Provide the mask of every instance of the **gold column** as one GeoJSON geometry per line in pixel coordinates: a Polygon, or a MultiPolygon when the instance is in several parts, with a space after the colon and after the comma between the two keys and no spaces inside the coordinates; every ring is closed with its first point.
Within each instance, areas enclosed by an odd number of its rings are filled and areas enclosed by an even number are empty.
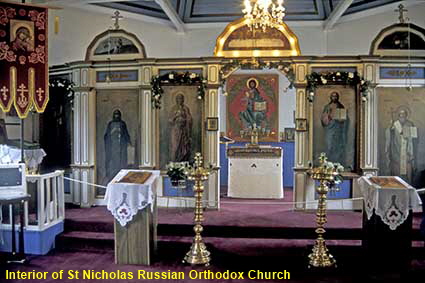
{"type": "Polygon", "coordinates": [[[183,263],[188,263],[194,265],[203,265],[208,266],[210,261],[210,253],[207,249],[203,241],[201,234],[203,230],[202,223],[204,221],[202,200],[203,196],[204,188],[203,183],[207,180],[211,170],[202,167],[203,159],[201,153],[197,152],[195,158],[195,163],[193,168],[189,168],[187,174],[189,180],[194,180],[195,182],[194,188],[195,194],[195,200],[194,221],[195,225],[193,229],[195,233],[193,240],[192,245],[190,249],[186,254],[183,260],[183,263]]]}

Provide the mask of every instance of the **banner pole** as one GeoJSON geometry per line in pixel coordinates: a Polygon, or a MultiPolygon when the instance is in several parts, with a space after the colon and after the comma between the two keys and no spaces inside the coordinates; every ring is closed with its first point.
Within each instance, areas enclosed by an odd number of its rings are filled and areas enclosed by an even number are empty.
{"type": "Polygon", "coordinates": [[[21,134],[20,132],[21,136],[20,142],[21,152],[21,163],[24,163],[25,162],[24,157],[24,119],[25,118],[21,119],[21,134]]]}

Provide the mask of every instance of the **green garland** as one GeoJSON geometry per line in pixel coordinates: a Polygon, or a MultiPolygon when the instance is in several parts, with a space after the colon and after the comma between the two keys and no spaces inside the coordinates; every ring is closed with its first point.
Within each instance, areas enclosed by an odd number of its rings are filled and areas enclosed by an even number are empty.
{"type": "Polygon", "coordinates": [[[314,94],[318,86],[321,86],[331,84],[343,84],[353,86],[359,85],[359,90],[362,96],[362,101],[366,101],[369,92],[372,85],[371,81],[365,80],[362,76],[361,78],[357,72],[333,72],[321,73],[313,72],[306,76],[307,82],[307,88],[306,88],[309,101],[313,102],[314,98],[314,94]]]}
{"type": "Polygon", "coordinates": [[[266,61],[260,60],[260,59],[252,61],[250,60],[241,60],[237,59],[232,60],[221,67],[220,73],[221,85],[224,86],[226,80],[230,73],[231,73],[237,69],[248,70],[248,69],[255,70],[272,69],[276,69],[284,73],[288,79],[290,83],[289,88],[293,88],[295,80],[295,73],[293,68],[291,64],[287,62],[279,61],[280,62],[266,61]]]}
{"type": "Polygon", "coordinates": [[[152,99],[152,107],[156,109],[161,109],[161,101],[162,95],[164,91],[162,87],[164,84],[169,85],[197,85],[197,95],[198,99],[204,99],[205,94],[207,86],[207,81],[203,79],[202,75],[192,72],[172,72],[161,75],[153,76],[151,81],[152,99]]]}

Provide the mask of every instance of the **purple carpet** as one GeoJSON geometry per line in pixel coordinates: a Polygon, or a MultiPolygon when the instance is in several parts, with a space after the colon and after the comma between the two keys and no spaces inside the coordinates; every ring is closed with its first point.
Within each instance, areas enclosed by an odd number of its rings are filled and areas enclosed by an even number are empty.
{"type": "MultiPolygon", "coordinates": [[[[138,270],[161,272],[172,271],[185,273],[185,279],[179,280],[158,279],[153,282],[324,282],[328,283],[347,282],[422,282],[425,277],[425,249],[422,242],[414,242],[414,258],[407,273],[394,272],[390,270],[378,274],[370,270],[370,266],[366,264],[361,240],[362,236],[362,213],[349,211],[329,211],[326,236],[329,249],[338,261],[338,269],[322,271],[306,268],[308,255],[314,243],[315,212],[291,211],[289,206],[281,203],[290,200],[258,200],[263,204],[252,204],[253,200],[241,200],[225,198],[219,211],[209,210],[205,212],[205,224],[204,239],[212,255],[211,266],[207,269],[214,272],[230,270],[232,272],[244,272],[245,280],[197,279],[188,279],[192,267],[181,264],[181,260],[190,247],[193,223],[193,210],[159,208],[158,227],[159,240],[155,263],[151,266],[114,265],[114,251],[113,218],[105,207],[95,207],[88,209],[69,207],[66,211],[65,233],[57,238],[57,249],[46,256],[31,257],[28,265],[3,265],[0,269],[0,282],[59,282],[53,279],[41,280],[5,280],[5,271],[26,271],[53,272],[61,270],[87,270],[111,272],[132,272],[136,278],[138,270]],[[250,270],[259,270],[263,272],[277,272],[287,270],[290,274],[290,280],[252,280],[246,277],[250,270]]],[[[419,214],[414,216],[414,237],[417,237],[420,218],[419,214]]],[[[109,279],[100,282],[152,282],[152,280],[115,280],[109,279]]],[[[75,280],[63,280],[60,282],[96,282],[91,279],[81,279],[75,280]]],[[[200,272],[206,268],[196,267],[200,272]]]]}

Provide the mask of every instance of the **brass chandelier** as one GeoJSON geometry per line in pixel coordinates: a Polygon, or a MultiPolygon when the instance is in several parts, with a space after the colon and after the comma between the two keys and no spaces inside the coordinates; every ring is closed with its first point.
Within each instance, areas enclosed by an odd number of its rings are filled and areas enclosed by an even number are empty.
{"type": "Polygon", "coordinates": [[[245,7],[242,11],[246,20],[248,21],[248,25],[251,30],[261,28],[264,32],[268,27],[272,28],[283,24],[283,18],[285,15],[285,8],[283,5],[284,0],[244,0],[244,7],[245,7]]]}

